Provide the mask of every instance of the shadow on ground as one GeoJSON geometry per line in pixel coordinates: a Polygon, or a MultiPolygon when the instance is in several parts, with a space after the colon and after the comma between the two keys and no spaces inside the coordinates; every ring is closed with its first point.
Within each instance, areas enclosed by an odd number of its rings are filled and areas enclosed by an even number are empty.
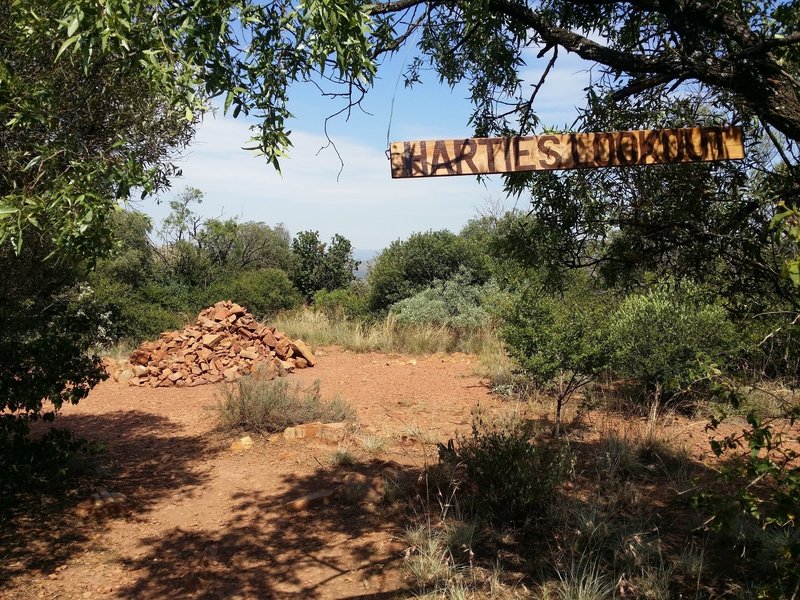
{"type": "MultiPolygon", "coordinates": [[[[124,598],[149,599],[172,597],[181,590],[196,598],[400,598],[402,582],[397,580],[402,547],[398,539],[406,522],[406,513],[399,505],[347,502],[335,496],[328,504],[300,512],[293,511],[284,505],[297,498],[324,489],[336,489],[345,471],[322,468],[305,476],[288,475],[283,478],[285,492],[271,496],[260,492],[237,493],[233,496],[234,506],[230,519],[214,531],[186,531],[176,527],[168,536],[142,541],[151,547],[145,555],[125,566],[137,574],[137,581],[118,593],[124,598]]],[[[358,464],[347,468],[366,474],[380,473],[380,462],[358,464]]]]}
{"type": "Polygon", "coordinates": [[[20,575],[47,576],[76,553],[87,546],[98,525],[103,526],[103,515],[84,520],[75,515],[74,507],[100,488],[122,493],[130,498],[133,511],[130,518],[136,518],[162,497],[177,493],[190,495],[209,478],[203,463],[218,453],[222,446],[214,436],[183,435],[181,426],[165,418],[142,411],[130,410],[97,415],[64,415],[58,418],[56,425],[105,446],[106,450],[96,457],[85,458],[73,466],[73,472],[65,483],[52,491],[20,496],[16,498],[12,509],[0,516],[0,590],[7,586],[10,578],[20,575]]]}

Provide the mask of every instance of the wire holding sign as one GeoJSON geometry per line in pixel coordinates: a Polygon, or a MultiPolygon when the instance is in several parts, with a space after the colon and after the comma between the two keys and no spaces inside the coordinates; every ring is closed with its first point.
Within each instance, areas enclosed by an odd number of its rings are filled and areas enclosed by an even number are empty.
{"type": "Polygon", "coordinates": [[[521,137],[487,138],[471,138],[456,140],[429,140],[391,143],[390,151],[392,178],[398,178],[487,174],[527,171],[625,166],[728,160],[740,160],[744,158],[743,132],[741,127],[722,127],[624,131],[618,132],[578,133],[521,137]]]}

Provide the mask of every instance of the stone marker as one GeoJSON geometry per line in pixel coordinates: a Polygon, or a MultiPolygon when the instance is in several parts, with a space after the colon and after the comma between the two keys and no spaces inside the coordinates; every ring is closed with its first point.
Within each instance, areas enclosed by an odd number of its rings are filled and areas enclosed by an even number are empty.
{"type": "Polygon", "coordinates": [[[336,491],[331,489],[326,489],[299,498],[289,502],[285,506],[291,510],[297,511],[301,511],[327,504],[330,502],[336,491]]]}
{"type": "Polygon", "coordinates": [[[200,312],[195,323],[182,330],[162,333],[159,340],[144,343],[130,355],[128,361],[118,363],[108,358],[106,368],[116,381],[126,381],[130,385],[156,387],[190,387],[223,381],[234,381],[245,375],[257,373],[259,379],[270,380],[299,368],[314,366],[314,356],[302,340],[293,341],[274,327],[268,327],[258,322],[240,305],[227,301],[220,302],[200,312]],[[298,366],[298,360],[304,361],[298,366]]]}

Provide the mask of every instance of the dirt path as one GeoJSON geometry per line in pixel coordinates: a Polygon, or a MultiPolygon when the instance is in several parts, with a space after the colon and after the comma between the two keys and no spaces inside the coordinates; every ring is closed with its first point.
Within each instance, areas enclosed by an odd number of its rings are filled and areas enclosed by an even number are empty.
{"type": "MultiPolygon", "coordinates": [[[[336,502],[307,512],[292,512],[283,505],[294,498],[336,485],[345,470],[331,467],[329,457],[336,447],[322,442],[286,441],[280,436],[253,436],[254,448],[242,453],[229,449],[236,436],[214,432],[215,387],[142,389],[105,381],[79,406],[65,408],[58,425],[107,444],[99,478],[109,491],[123,493],[136,504],[131,514],[99,523],[82,521],[66,509],[47,526],[32,519],[15,524],[16,540],[5,539],[0,595],[4,598],[285,598],[390,598],[402,595],[404,584],[399,567],[403,548],[399,541],[406,523],[404,514],[393,514],[391,507],[336,502]]],[[[361,471],[377,470],[379,461],[393,460],[407,466],[409,473],[417,472],[435,449],[402,439],[414,432],[445,441],[470,424],[470,412],[478,402],[490,409],[499,406],[476,375],[477,359],[461,355],[420,358],[380,354],[357,354],[330,349],[320,352],[318,367],[293,374],[289,380],[310,384],[319,378],[324,396],[340,395],[356,408],[361,431],[387,438],[386,448],[377,458],[367,455],[356,438],[348,442],[361,471]]],[[[67,509],[84,499],[84,491],[62,501],[67,509]]]]}

